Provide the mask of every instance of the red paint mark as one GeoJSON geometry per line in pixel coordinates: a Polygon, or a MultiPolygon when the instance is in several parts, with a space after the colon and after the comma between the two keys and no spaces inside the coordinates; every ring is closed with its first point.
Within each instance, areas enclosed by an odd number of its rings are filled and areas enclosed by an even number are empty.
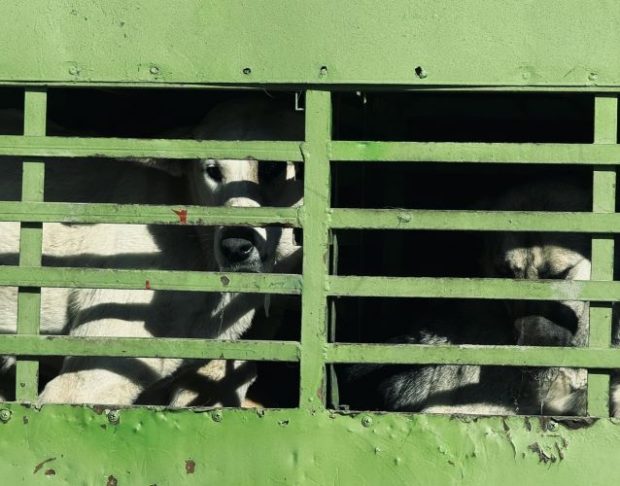
{"type": "Polygon", "coordinates": [[[196,471],[195,470],[196,465],[194,460],[190,459],[189,459],[185,461],[185,469],[187,474],[192,474],[196,471]]]}
{"type": "Polygon", "coordinates": [[[55,470],[53,469],[47,469],[44,474],[47,476],[52,476],[56,474],[55,470]]]}
{"type": "Polygon", "coordinates": [[[57,459],[54,457],[51,458],[49,458],[36,465],[34,469],[33,474],[35,474],[40,470],[42,469],[45,464],[53,461],[57,459]]]}
{"type": "Polygon", "coordinates": [[[118,480],[112,475],[111,474],[108,478],[106,485],[107,486],[118,486],[118,480]]]}
{"type": "Polygon", "coordinates": [[[145,285],[145,289],[150,290],[151,288],[150,280],[146,280],[145,285]]]}
{"type": "Polygon", "coordinates": [[[185,209],[181,209],[177,210],[173,209],[173,212],[178,216],[180,224],[186,224],[187,222],[188,211],[185,209]]]}

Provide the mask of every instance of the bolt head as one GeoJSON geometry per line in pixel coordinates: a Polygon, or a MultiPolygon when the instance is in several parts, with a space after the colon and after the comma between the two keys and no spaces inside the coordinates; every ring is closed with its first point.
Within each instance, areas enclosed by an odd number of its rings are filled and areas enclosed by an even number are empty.
{"type": "Polygon", "coordinates": [[[223,419],[223,415],[222,411],[218,410],[217,410],[212,413],[212,417],[213,421],[217,422],[221,422],[223,419]]]}
{"type": "Polygon", "coordinates": [[[118,424],[120,421],[120,414],[117,410],[112,410],[107,413],[107,415],[108,421],[112,424],[118,424]]]}
{"type": "Polygon", "coordinates": [[[150,71],[151,74],[156,75],[160,73],[160,69],[156,66],[152,66],[149,71],[150,71]]]}
{"type": "Polygon", "coordinates": [[[1,411],[0,409],[0,421],[4,422],[8,422],[10,420],[12,413],[10,410],[6,409],[2,409],[1,411]]]}
{"type": "Polygon", "coordinates": [[[371,417],[369,416],[364,416],[361,420],[362,425],[365,427],[369,427],[372,425],[373,421],[371,417]]]}

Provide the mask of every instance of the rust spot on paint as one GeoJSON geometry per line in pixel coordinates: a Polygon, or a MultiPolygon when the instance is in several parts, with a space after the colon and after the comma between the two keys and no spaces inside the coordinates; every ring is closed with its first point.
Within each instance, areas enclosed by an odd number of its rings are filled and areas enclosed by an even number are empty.
{"type": "Polygon", "coordinates": [[[222,284],[225,286],[229,285],[230,281],[230,279],[226,276],[225,275],[220,278],[222,284]]]}
{"type": "Polygon", "coordinates": [[[106,485],[107,486],[118,486],[118,481],[113,475],[109,475],[108,478],[106,485]]]}
{"type": "Polygon", "coordinates": [[[47,476],[52,476],[56,474],[55,470],[53,469],[48,469],[43,473],[47,476]]]}
{"type": "Polygon", "coordinates": [[[57,457],[52,457],[43,461],[36,465],[34,469],[33,474],[35,474],[40,470],[42,469],[44,465],[57,459],[55,458],[57,457]]]}
{"type": "Polygon", "coordinates": [[[151,288],[150,280],[146,280],[145,283],[145,289],[150,290],[151,288]]]}
{"type": "Polygon", "coordinates": [[[187,223],[187,219],[188,211],[185,209],[178,209],[180,210],[173,209],[173,212],[178,216],[180,224],[185,224],[187,223]]]}
{"type": "Polygon", "coordinates": [[[185,461],[185,469],[187,474],[193,474],[195,471],[195,467],[196,465],[194,460],[190,459],[189,459],[185,461]]]}

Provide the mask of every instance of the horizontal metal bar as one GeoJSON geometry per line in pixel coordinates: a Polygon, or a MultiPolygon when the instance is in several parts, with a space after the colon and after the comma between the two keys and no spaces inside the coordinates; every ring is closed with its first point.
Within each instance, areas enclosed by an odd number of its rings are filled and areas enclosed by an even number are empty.
{"type": "Polygon", "coordinates": [[[410,210],[404,209],[361,209],[335,208],[330,211],[330,227],[338,229],[362,228],[367,229],[437,230],[503,231],[536,231],[559,232],[601,233],[620,233],[620,214],[616,213],[558,212],[479,211],[410,210]]]}
{"type": "Polygon", "coordinates": [[[179,159],[220,158],[241,159],[252,157],[258,160],[289,161],[302,161],[300,146],[300,142],[254,141],[208,141],[165,139],[82,138],[72,137],[47,137],[13,136],[0,136],[0,156],[57,157],[100,157],[123,158],[162,158],[179,159]]]}
{"type": "Polygon", "coordinates": [[[19,356],[100,356],[123,357],[161,358],[212,359],[234,359],[268,361],[281,361],[292,362],[299,361],[300,350],[298,342],[260,341],[227,341],[196,339],[164,338],[104,337],[41,336],[25,335],[0,335],[0,354],[19,356]]]}
{"type": "Polygon", "coordinates": [[[283,294],[301,294],[302,275],[222,272],[171,271],[159,270],[95,269],[78,268],[32,267],[2,266],[0,273],[0,286],[50,287],[63,288],[143,289],[213,292],[237,292],[283,294]]]}
{"type": "Polygon", "coordinates": [[[385,297],[461,298],[466,299],[496,299],[556,301],[569,300],[604,302],[613,302],[620,301],[620,282],[597,281],[539,280],[524,280],[484,278],[441,278],[419,277],[380,277],[358,276],[329,276],[328,281],[328,294],[332,296],[385,297]]]}
{"type": "Polygon", "coordinates": [[[550,347],[462,345],[458,346],[436,345],[372,344],[329,344],[325,350],[326,362],[335,363],[379,363],[402,364],[446,364],[543,367],[554,366],[601,369],[620,368],[620,348],[568,348],[550,347]]]}
{"type": "Polygon", "coordinates": [[[0,221],[83,223],[146,224],[226,225],[259,225],[276,224],[294,227],[300,227],[299,208],[241,207],[166,206],[69,203],[32,202],[14,202],[0,202],[0,221]]]}
{"type": "Polygon", "coordinates": [[[541,164],[615,165],[620,165],[620,145],[588,144],[559,144],[481,143],[459,143],[375,142],[353,141],[335,141],[331,143],[331,161],[354,162],[366,162],[375,161],[398,162],[496,163],[541,164]]]}

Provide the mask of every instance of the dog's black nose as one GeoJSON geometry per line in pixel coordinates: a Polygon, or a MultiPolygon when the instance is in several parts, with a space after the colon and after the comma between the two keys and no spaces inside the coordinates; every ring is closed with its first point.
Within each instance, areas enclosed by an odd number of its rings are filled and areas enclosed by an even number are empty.
{"type": "Polygon", "coordinates": [[[252,254],[255,247],[254,231],[249,228],[244,228],[226,228],[222,230],[219,244],[221,253],[226,260],[231,263],[241,263],[249,259],[252,254]]]}

